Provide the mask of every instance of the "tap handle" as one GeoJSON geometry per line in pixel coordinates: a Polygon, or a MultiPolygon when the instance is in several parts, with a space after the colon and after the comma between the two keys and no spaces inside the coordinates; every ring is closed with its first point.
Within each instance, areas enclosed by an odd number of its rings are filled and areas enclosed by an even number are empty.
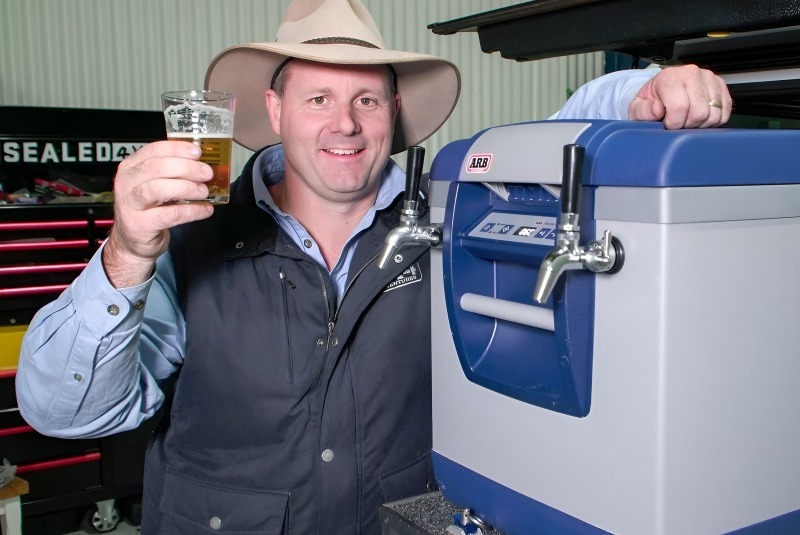
{"type": "Polygon", "coordinates": [[[420,180],[422,173],[425,149],[420,146],[410,146],[408,149],[408,155],[406,171],[406,183],[404,201],[417,201],[419,196],[420,180]]]}
{"type": "Polygon", "coordinates": [[[563,159],[563,168],[561,198],[562,201],[561,208],[562,213],[578,213],[580,206],[581,177],[585,150],[583,146],[576,144],[569,144],[564,146],[563,159]]]}

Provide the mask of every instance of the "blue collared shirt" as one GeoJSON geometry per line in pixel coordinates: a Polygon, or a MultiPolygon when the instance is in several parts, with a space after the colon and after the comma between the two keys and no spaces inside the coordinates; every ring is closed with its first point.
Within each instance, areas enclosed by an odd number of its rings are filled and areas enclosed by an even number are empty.
{"type": "MultiPolygon", "coordinates": [[[[281,211],[275,203],[267,187],[281,182],[284,177],[285,168],[284,153],[281,145],[276,145],[265,150],[258,156],[254,166],[253,177],[253,184],[256,202],[263,209],[273,215],[281,228],[301,250],[305,250],[307,254],[323,267],[327,268],[319,246],[305,228],[292,216],[281,211]]],[[[388,207],[398,195],[403,192],[405,185],[405,172],[391,159],[381,173],[379,190],[375,201],[350,235],[334,267],[330,271],[330,276],[336,292],[337,302],[341,302],[352,259],[357,243],[358,236],[373,224],[376,212],[388,207]]]]}

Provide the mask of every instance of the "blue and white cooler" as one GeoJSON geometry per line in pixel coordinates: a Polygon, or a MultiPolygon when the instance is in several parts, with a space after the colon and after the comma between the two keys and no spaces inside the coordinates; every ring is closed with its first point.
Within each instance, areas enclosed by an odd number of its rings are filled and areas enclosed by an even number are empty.
{"type": "Polygon", "coordinates": [[[444,247],[432,251],[434,466],[444,497],[509,535],[587,533],[687,535],[729,533],[800,533],[800,254],[800,131],[725,129],[666,131],[659,123],[568,121],[525,123],[491,128],[443,148],[431,168],[431,220],[444,224],[444,247]],[[574,253],[556,268],[550,289],[541,292],[540,273],[571,230],[583,252],[593,247],[613,257],[615,265],[592,272],[574,253]],[[573,168],[581,185],[573,192],[561,191],[566,146],[580,146],[583,164],[573,168]],[[565,195],[577,206],[573,220],[562,216],[565,195]]]}

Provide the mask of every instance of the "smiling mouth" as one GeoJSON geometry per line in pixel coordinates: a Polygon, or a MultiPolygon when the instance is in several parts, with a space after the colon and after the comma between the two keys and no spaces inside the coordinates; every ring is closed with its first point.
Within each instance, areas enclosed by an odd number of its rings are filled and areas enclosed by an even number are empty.
{"type": "Polygon", "coordinates": [[[351,155],[359,153],[363,151],[363,149],[324,149],[326,153],[337,155],[351,155]]]}

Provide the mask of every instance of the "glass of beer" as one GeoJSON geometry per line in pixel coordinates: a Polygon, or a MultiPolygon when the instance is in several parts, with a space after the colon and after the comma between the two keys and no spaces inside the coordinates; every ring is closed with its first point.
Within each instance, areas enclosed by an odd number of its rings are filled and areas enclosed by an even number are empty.
{"type": "Polygon", "coordinates": [[[205,201],[177,201],[181,202],[208,202],[212,204],[225,204],[229,201],[230,191],[230,173],[235,99],[232,94],[218,91],[198,90],[164,92],[162,100],[168,139],[192,142],[202,149],[200,160],[211,166],[214,172],[213,177],[207,184],[210,194],[205,201]]]}

